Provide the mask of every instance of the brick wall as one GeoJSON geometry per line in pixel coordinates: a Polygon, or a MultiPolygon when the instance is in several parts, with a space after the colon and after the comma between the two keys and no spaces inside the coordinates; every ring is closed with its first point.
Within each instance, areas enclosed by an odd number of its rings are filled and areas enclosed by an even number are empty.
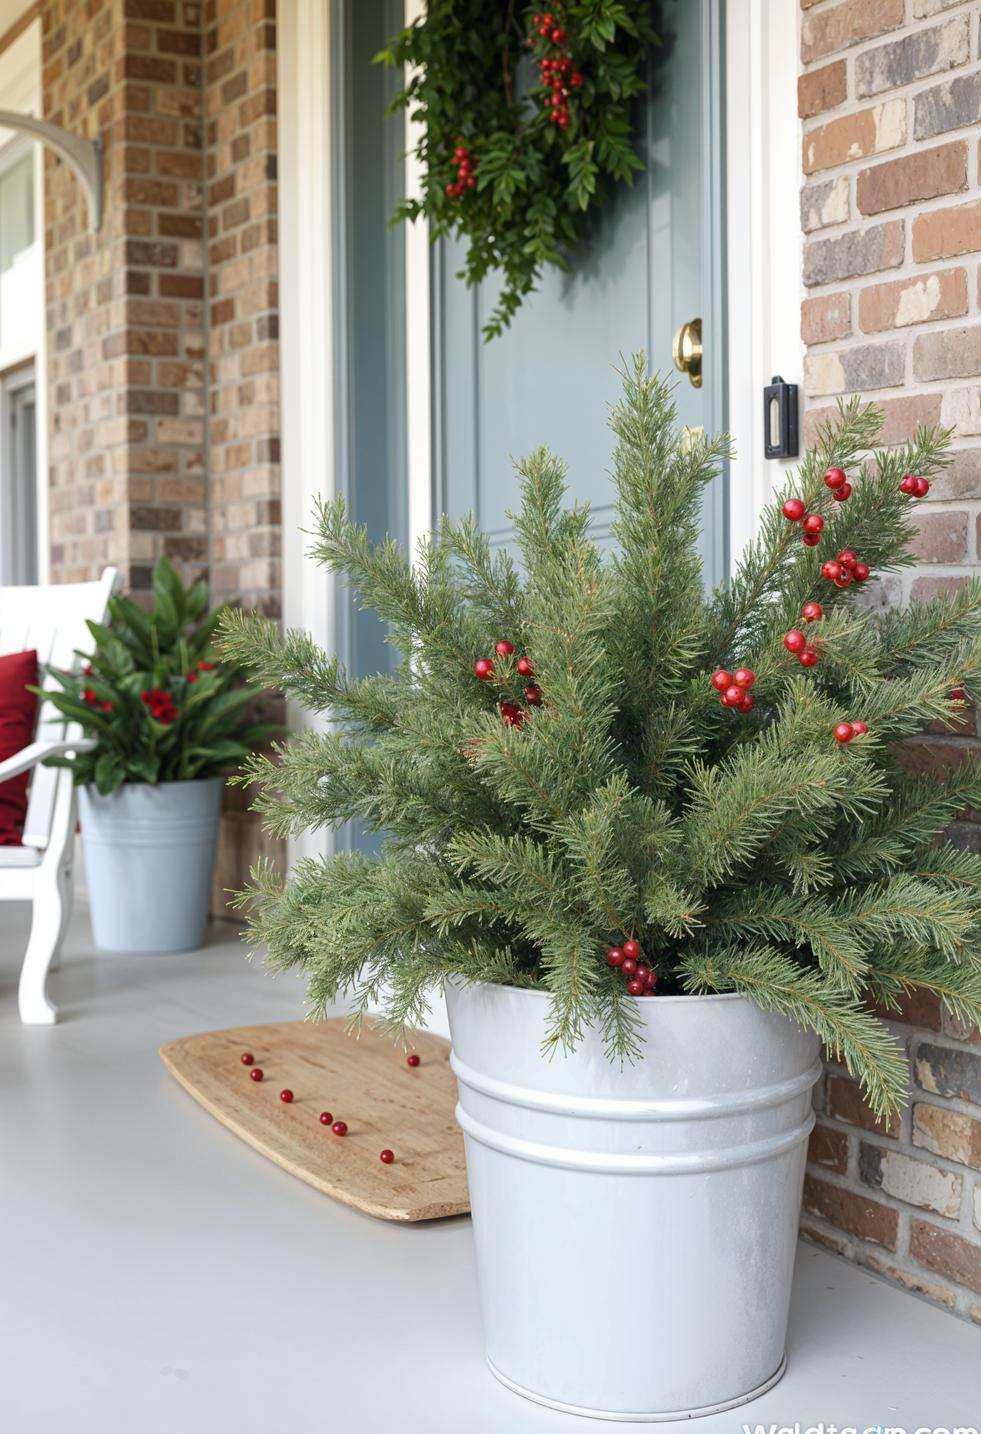
{"type": "MultiPolygon", "coordinates": [[[[886,442],[904,441],[919,423],[956,425],[954,465],[918,509],[918,567],[886,584],[883,601],[925,597],[960,584],[978,570],[981,539],[981,321],[979,310],[981,199],[978,120],[981,116],[981,6],[947,0],[802,0],[799,106],[803,124],[801,222],[804,238],[805,437],[839,394],[862,392],[883,406],[886,442]]],[[[910,1001],[892,1027],[909,1052],[913,1104],[888,1130],[876,1125],[845,1072],[830,1067],[818,1095],[819,1122],[812,1140],[803,1225],[806,1234],[906,1288],[981,1323],[981,1039],[943,1015],[934,1000],[910,1001]]],[[[981,750],[976,714],[953,737],[918,739],[915,759],[925,767],[981,750]]],[[[955,841],[981,850],[981,825],[965,818],[951,829],[955,841]]]]}

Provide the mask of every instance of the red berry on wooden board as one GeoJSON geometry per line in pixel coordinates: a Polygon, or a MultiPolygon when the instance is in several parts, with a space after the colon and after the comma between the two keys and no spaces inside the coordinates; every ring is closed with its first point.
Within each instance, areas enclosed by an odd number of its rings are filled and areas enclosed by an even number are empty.
{"type": "Polygon", "coordinates": [[[811,668],[817,665],[819,658],[818,652],[813,648],[806,648],[798,657],[799,664],[806,668],[811,668]]]}
{"type": "Polygon", "coordinates": [[[379,1157],[382,1163],[389,1164],[393,1163],[395,1158],[394,1153],[392,1150],[386,1148],[381,1151],[379,1157]]]}
{"type": "Polygon", "coordinates": [[[522,657],[517,660],[516,666],[517,672],[521,675],[527,677],[533,675],[534,670],[531,661],[526,657],[522,657]]]}
{"type": "Polygon", "coordinates": [[[726,670],[720,669],[715,672],[712,677],[712,685],[718,691],[723,692],[733,683],[732,674],[726,670]]]}
{"type": "Polygon", "coordinates": [[[914,496],[920,499],[928,495],[930,486],[929,483],[925,478],[917,477],[915,481],[915,489],[914,496]]]}
{"type": "Polygon", "coordinates": [[[824,614],[823,606],[818,602],[814,601],[809,601],[802,606],[802,616],[804,620],[809,622],[818,620],[822,618],[824,614]]]}
{"type": "Polygon", "coordinates": [[[821,534],[825,525],[825,520],[823,516],[816,513],[811,513],[803,521],[803,532],[811,534],[821,534]]]}
{"type": "Polygon", "coordinates": [[[635,958],[629,957],[625,957],[621,967],[625,976],[632,977],[636,972],[638,963],[635,958]]]}
{"type": "Polygon", "coordinates": [[[636,939],[630,938],[623,943],[623,950],[626,957],[635,960],[640,957],[642,953],[642,949],[640,944],[636,939]]]}
{"type": "Polygon", "coordinates": [[[254,1055],[250,1052],[243,1052],[240,1058],[243,1065],[250,1066],[254,1063],[254,1055]]]}
{"type": "Polygon", "coordinates": [[[869,731],[868,726],[864,721],[858,720],[851,723],[854,735],[864,735],[869,731]]]}
{"type": "Polygon", "coordinates": [[[644,993],[645,985],[643,981],[634,977],[626,983],[626,988],[628,993],[633,996],[640,996],[644,993]]]}
{"type": "Polygon", "coordinates": [[[817,546],[820,541],[820,534],[816,533],[808,533],[806,532],[802,534],[802,541],[805,546],[812,547],[817,546]]]}
{"type": "Polygon", "coordinates": [[[607,951],[606,958],[608,965],[615,968],[622,966],[625,958],[623,950],[615,947],[607,951]]]}
{"type": "Polygon", "coordinates": [[[799,498],[794,497],[787,500],[782,506],[782,513],[790,522],[797,522],[802,519],[806,511],[806,504],[799,498]]]}
{"type": "Polygon", "coordinates": [[[333,1120],[332,1112],[325,1111],[320,1114],[319,1119],[320,1123],[326,1126],[332,1124],[333,1120]]]}
{"type": "Polygon", "coordinates": [[[821,573],[824,578],[830,580],[834,580],[840,577],[843,570],[838,562],[834,560],[828,560],[822,564],[821,573]]]}
{"type": "Polygon", "coordinates": [[[852,575],[855,581],[859,583],[867,581],[870,576],[870,569],[867,563],[857,562],[852,570],[852,575]]]}
{"type": "Polygon", "coordinates": [[[858,560],[857,555],[853,550],[842,550],[837,556],[837,560],[843,568],[849,569],[853,569],[858,560]]]}
{"type": "Polygon", "coordinates": [[[502,639],[497,642],[495,646],[495,650],[499,656],[505,656],[513,654],[514,650],[514,645],[506,639],[502,639]]]}
{"type": "Polygon", "coordinates": [[[287,1104],[292,1102],[294,1098],[292,1090],[288,1089],[283,1089],[280,1093],[280,1099],[282,1102],[287,1104]]]}
{"type": "Polygon", "coordinates": [[[853,726],[850,722],[844,722],[837,724],[834,728],[834,736],[836,741],[842,744],[846,744],[852,741],[855,734],[853,726]]]}
{"type": "Polygon", "coordinates": [[[529,686],[524,689],[525,700],[532,706],[541,705],[543,700],[541,690],[536,686],[529,686]]]}
{"type": "Polygon", "coordinates": [[[725,706],[730,707],[737,707],[742,700],[744,693],[743,689],[734,685],[730,685],[722,695],[722,701],[725,706]]]}
{"type": "Polygon", "coordinates": [[[263,1070],[258,1067],[253,1067],[249,1072],[250,1078],[254,1081],[260,1082],[263,1080],[264,1074],[263,1070]]]}
{"type": "Polygon", "coordinates": [[[407,1055],[406,1061],[407,1065],[412,1068],[418,1067],[421,1063],[421,1059],[419,1055],[415,1053],[407,1055]]]}
{"type": "Polygon", "coordinates": [[[747,689],[751,688],[755,682],[755,673],[751,670],[747,668],[740,668],[733,673],[732,680],[733,684],[742,688],[747,689]]]}
{"type": "Polygon", "coordinates": [[[489,658],[481,658],[476,661],[474,665],[474,671],[476,676],[481,680],[488,680],[492,677],[494,669],[494,664],[489,658]]]}
{"type": "Polygon", "coordinates": [[[833,490],[838,489],[847,481],[847,477],[844,471],[837,467],[832,467],[825,472],[823,481],[828,488],[833,490]]]}
{"type": "Polygon", "coordinates": [[[838,502],[843,502],[849,500],[853,490],[851,483],[846,482],[833,492],[833,499],[838,502]]]}
{"type": "Polygon", "coordinates": [[[347,1124],[343,1121],[339,1120],[333,1123],[331,1128],[333,1133],[338,1136],[346,1136],[348,1132],[347,1124]]]}
{"type": "Polygon", "coordinates": [[[805,634],[799,630],[793,629],[786,633],[783,639],[783,644],[786,650],[795,655],[800,653],[805,649],[807,642],[805,634]]]}

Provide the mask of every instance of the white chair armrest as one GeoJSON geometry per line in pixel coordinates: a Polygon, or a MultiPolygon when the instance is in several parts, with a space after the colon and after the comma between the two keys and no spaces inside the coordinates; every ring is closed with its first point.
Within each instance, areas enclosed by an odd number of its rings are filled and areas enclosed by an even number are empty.
{"type": "Polygon", "coordinates": [[[77,738],[57,741],[35,741],[11,757],[0,763],[0,783],[29,770],[47,758],[53,756],[62,756],[70,753],[91,750],[97,745],[96,739],[77,738]]]}

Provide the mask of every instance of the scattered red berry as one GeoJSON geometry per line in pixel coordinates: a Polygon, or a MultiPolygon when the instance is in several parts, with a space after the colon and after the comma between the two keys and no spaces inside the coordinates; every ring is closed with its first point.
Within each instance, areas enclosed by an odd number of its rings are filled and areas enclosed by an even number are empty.
{"type": "Polygon", "coordinates": [[[379,1157],[382,1163],[389,1164],[393,1163],[395,1158],[394,1153],[392,1150],[386,1148],[381,1151],[379,1157]]]}
{"type": "Polygon", "coordinates": [[[850,724],[855,735],[864,735],[869,731],[868,726],[864,721],[858,720],[850,724]]]}
{"type": "Polygon", "coordinates": [[[809,601],[802,606],[802,616],[804,620],[809,622],[818,620],[822,618],[824,614],[823,606],[818,602],[814,601],[809,601]]]}
{"type": "Polygon", "coordinates": [[[624,950],[615,947],[608,950],[606,957],[608,965],[615,968],[621,967],[625,959],[624,950]]]}
{"type": "Polygon", "coordinates": [[[838,489],[847,481],[845,472],[841,469],[837,467],[832,467],[825,472],[823,481],[828,488],[833,490],[838,489]]]}
{"type": "Polygon", "coordinates": [[[755,673],[751,670],[747,668],[740,668],[735,671],[732,677],[732,683],[737,686],[746,689],[751,688],[755,682],[755,673]]]}
{"type": "Polygon", "coordinates": [[[839,488],[834,491],[832,496],[835,501],[842,502],[847,501],[851,496],[853,489],[851,483],[845,482],[839,488]]]}
{"type": "Polygon", "coordinates": [[[830,580],[835,580],[839,578],[843,570],[838,562],[834,560],[828,560],[822,564],[821,573],[824,578],[830,580]]]}
{"type": "Polygon", "coordinates": [[[807,641],[804,633],[796,629],[792,629],[786,633],[783,639],[783,644],[787,651],[796,655],[804,651],[807,641]]]}
{"type": "Polygon", "coordinates": [[[812,547],[817,546],[820,541],[820,534],[816,533],[808,533],[806,532],[802,534],[802,540],[805,546],[812,547]]]}
{"type": "Polygon", "coordinates": [[[347,1125],[344,1121],[338,1120],[333,1123],[331,1128],[333,1133],[338,1136],[346,1136],[348,1129],[347,1125]]]}
{"type": "Polygon", "coordinates": [[[852,741],[855,734],[853,726],[850,722],[844,722],[837,724],[834,728],[834,736],[836,741],[842,744],[846,744],[852,741]]]}
{"type": "Polygon", "coordinates": [[[518,727],[522,725],[526,715],[522,709],[515,704],[510,702],[502,702],[500,705],[500,710],[504,723],[509,726],[518,727]]]}
{"type": "Polygon", "coordinates": [[[328,1111],[325,1111],[320,1114],[319,1119],[320,1123],[326,1126],[332,1124],[333,1118],[332,1113],[328,1111]]]}
{"type": "Polygon", "coordinates": [[[474,665],[474,671],[476,676],[481,680],[488,680],[492,677],[494,669],[494,664],[489,658],[481,658],[476,661],[474,665]]]}
{"type": "Polygon", "coordinates": [[[811,668],[817,665],[819,658],[819,653],[813,648],[806,648],[798,657],[799,664],[806,668],[811,668]]]}
{"type": "Polygon", "coordinates": [[[250,1066],[254,1063],[254,1055],[250,1052],[243,1052],[240,1058],[243,1065],[250,1066]]]}
{"type": "Polygon", "coordinates": [[[806,511],[806,504],[799,498],[790,498],[782,505],[782,513],[790,522],[797,522],[802,519],[806,511]]]}
{"type": "Polygon", "coordinates": [[[635,960],[640,957],[642,953],[642,949],[640,944],[636,939],[630,938],[623,943],[623,951],[626,957],[635,960]]]}
{"type": "Polygon", "coordinates": [[[291,1103],[294,1098],[292,1090],[288,1089],[283,1089],[280,1093],[280,1100],[284,1103],[291,1103]]]}
{"type": "Polygon", "coordinates": [[[541,690],[536,686],[529,686],[524,689],[525,700],[532,706],[541,705],[543,700],[541,690]]]}
{"type": "Polygon", "coordinates": [[[197,671],[191,671],[186,674],[186,681],[190,684],[195,683],[198,679],[199,675],[197,671]]]}
{"type": "Polygon", "coordinates": [[[526,657],[522,657],[517,660],[516,667],[517,671],[521,676],[528,677],[532,676],[534,672],[533,666],[530,660],[526,657]]]}
{"type": "Polygon", "coordinates": [[[249,1071],[250,1078],[254,1081],[260,1082],[263,1080],[264,1074],[263,1070],[258,1067],[254,1067],[249,1071]]]}
{"type": "Polygon", "coordinates": [[[495,646],[495,650],[499,656],[507,656],[513,654],[514,650],[514,645],[506,639],[502,639],[497,642],[495,646]]]}
{"type": "Polygon", "coordinates": [[[732,685],[732,674],[726,670],[720,669],[713,674],[711,681],[715,689],[720,692],[724,692],[728,687],[732,685]]]}
{"type": "Polygon", "coordinates": [[[803,521],[803,532],[811,534],[821,534],[825,525],[825,519],[820,514],[812,513],[807,516],[803,521]]]}
{"type": "Polygon", "coordinates": [[[407,1055],[407,1065],[412,1068],[418,1067],[421,1063],[421,1059],[419,1055],[415,1053],[407,1055]]]}

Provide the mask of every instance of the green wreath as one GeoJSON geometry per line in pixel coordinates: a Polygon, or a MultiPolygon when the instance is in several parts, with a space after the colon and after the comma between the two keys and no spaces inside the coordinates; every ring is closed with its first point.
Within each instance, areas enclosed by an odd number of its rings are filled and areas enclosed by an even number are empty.
{"type": "Polygon", "coordinates": [[[548,10],[516,5],[513,0],[430,0],[426,15],[399,33],[375,59],[390,66],[411,66],[409,81],[388,107],[391,114],[410,108],[422,126],[416,151],[424,176],[422,198],[401,201],[392,222],[427,217],[432,241],[447,235],[467,238],[468,250],[460,277],[473,286],[494,268],[502,273],[505,285],[483,331],[486,341],[502,333],[548,263],[568,272],[571,253],[581,236],[584,214],[604,201],[607,181],[630,181],[645,166],[634,150],[633,100],[644,89],[647,49],[660,41],[649,24],[649,0],[556,0],[548,10]]]}

